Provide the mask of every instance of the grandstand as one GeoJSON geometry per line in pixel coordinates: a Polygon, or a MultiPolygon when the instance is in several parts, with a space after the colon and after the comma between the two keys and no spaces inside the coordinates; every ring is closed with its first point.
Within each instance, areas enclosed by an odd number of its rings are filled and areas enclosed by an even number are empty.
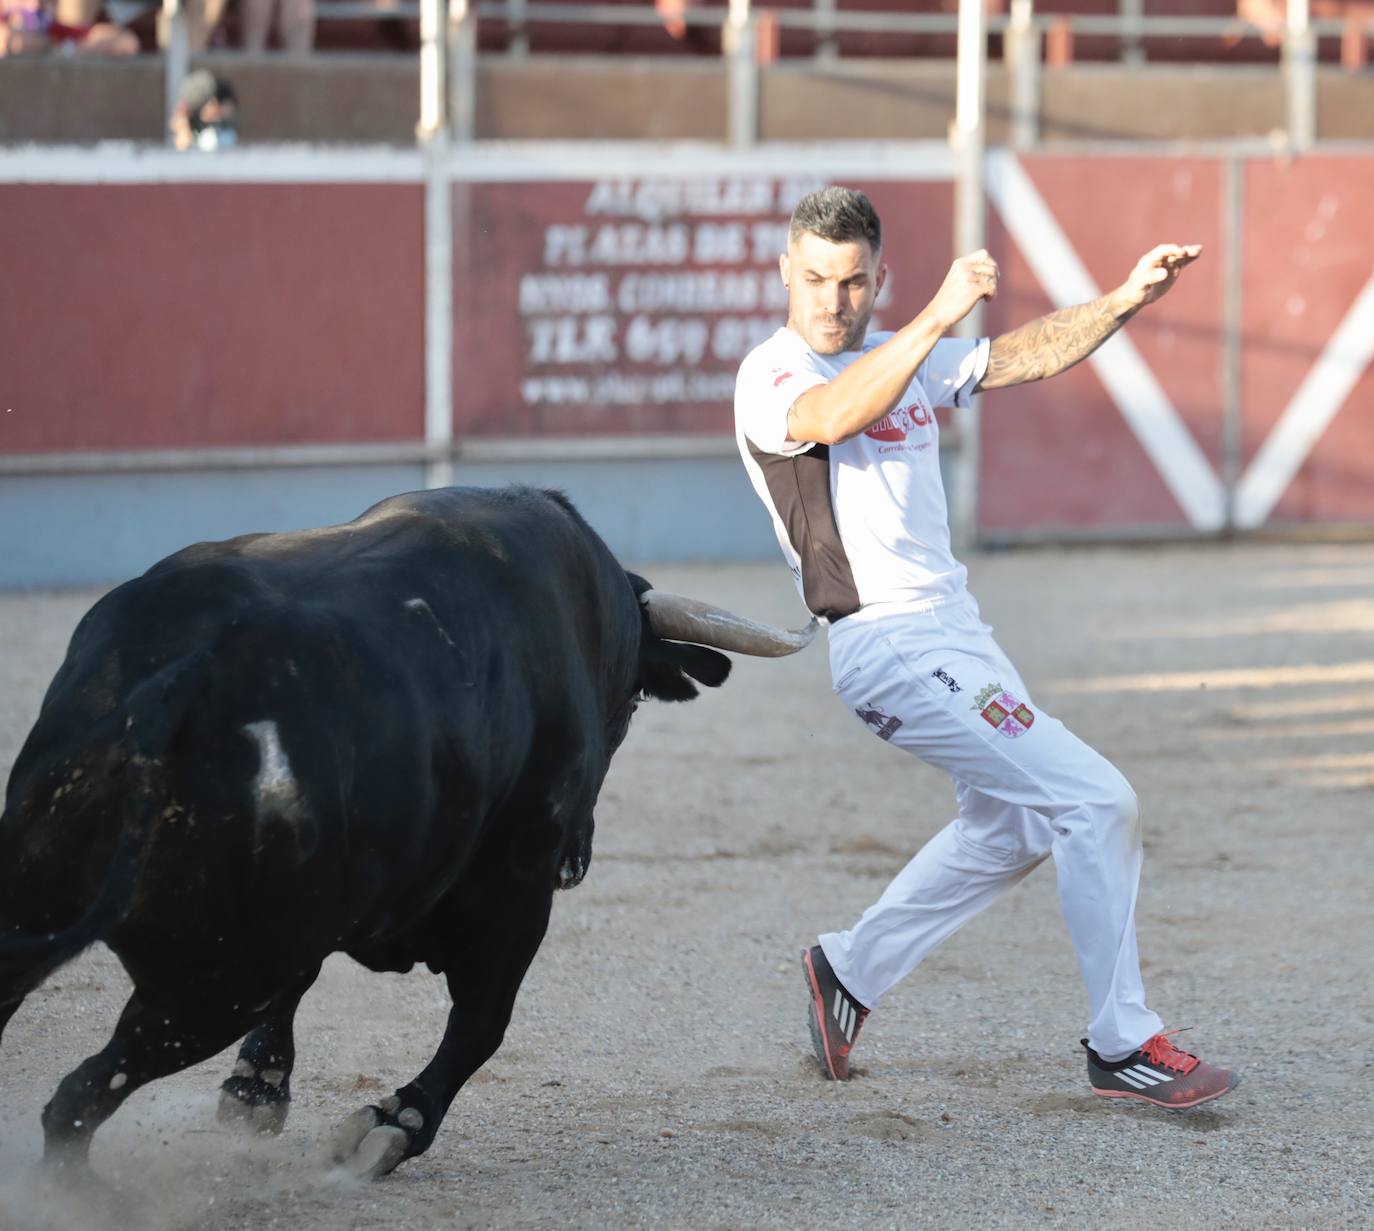
{"type": "MultiPolygon", "coordinates": [[[[453,76],[473,96],[472,136],[481,139],[720,139],[739,130],[731,114],[732,66],[747,57],[757,99],[754,138],[767,141],[842,138],[857,130],[877,139],[941,139],[953,112],[956,0],[788,0],[765,6],[707,4],[688,0],[620,0],[591,4],[560,0],[483,0],[469,7],[456,1],[446,12],[451,29],[464,31],[453,76]]],[[[989,139],[1016,139],[1015,121],[1022,117],[1021,140],[1249,139],[1285,128],[1292,65],[1310,54],[1316,69],[1305,89],[1323,140],[1362,139],[1374,108],[1371,79],[1364,69],[1374,29],[1374,6],[1355,0],[1312,0],[1309,20],[1296,33],[1278,0],[993,0],[989,7],[989,139]]],[[[245,98],[244,137],[256,141],[412,144],[420,86],[419,0],[318,0],[314,54],[242,53],[237,0],[231,1],[202,61],[234,76],[245,98]]],[[[147,54],[116,62],[71,56],[0,60],[0,143],[159,140],[172,73],[156,53],[157,11],[148,7],[131,23],[147,54]]]]}

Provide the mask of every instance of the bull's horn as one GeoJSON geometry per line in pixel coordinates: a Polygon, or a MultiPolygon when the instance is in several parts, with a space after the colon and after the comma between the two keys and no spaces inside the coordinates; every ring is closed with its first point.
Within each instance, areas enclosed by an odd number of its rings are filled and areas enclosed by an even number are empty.
{"type": "Polygon", "coordinates": [[[700,601],[664,591],[649,589],[642,594],[640,600],[647,610],[651,628],[656,635],[666,639],[689,642],[756,656],[784,656],[798,652],[811,642],[818,626],[814,617],[803,630],[787,630],[765,625],[700,601]]]}

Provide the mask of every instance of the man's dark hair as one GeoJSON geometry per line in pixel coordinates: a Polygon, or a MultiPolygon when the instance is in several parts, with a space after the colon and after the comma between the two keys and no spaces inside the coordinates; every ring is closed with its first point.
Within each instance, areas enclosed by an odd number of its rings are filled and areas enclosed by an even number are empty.
{"type": "Polygon", "coordinates": [[[831,243],[866,241],[875,254],[881,250],[881,223],[868,197],[862,192],[838,186],[832,186],[804,196],[796,206],[791,217],[788,236],[789,245],[805,234],[813,234],[831,243]]]}
{"type": "Polygon", "coordinates": [[[197,133],[206,125],[200,113],[206,104],[212,101],[237,105],[236,91],[229,82],[205,69],[199,69],[191,72],[184,78],[179,93],[179,100],[186,106],[188,122],[193,133],[197,133]]]}

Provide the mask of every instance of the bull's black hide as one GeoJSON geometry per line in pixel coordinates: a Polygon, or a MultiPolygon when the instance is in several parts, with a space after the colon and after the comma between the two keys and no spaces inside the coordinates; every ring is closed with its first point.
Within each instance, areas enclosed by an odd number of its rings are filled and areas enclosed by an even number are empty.
{"type": "Polygon", "coordinates": [[[92,1133],[139,1086],[207,1058],[246,1035],[220,1110],[278,1129],[288,1108],[295,1009],[330,952],[344,951],[374,970],[406,970],[419,961],[446,974],[456,1003],[434,1061],[386,1101],[355,1114],[335,1138],[335,1157],[362,1174],[379,1174],[427,1148],[459,1087],[498,1049],[522,978],[545,933],[554,887],[575,884],[588,870],[596,795],[640,695],[683,700],[726,679],[730,662],[716,651],[656,638],[636,601],[648,583],[628,573],[560,495],[516,487],[502,491],[447,489],[388,498],[348,525],[190,546],[103,597],[81,621],[11,774],[0,830],[0,1029],[47,974],[98,939],[118,954],[135,987],[108,1045],[65,1078],[42,1114],[48,1159],[84,1163],[92,1133]]]}

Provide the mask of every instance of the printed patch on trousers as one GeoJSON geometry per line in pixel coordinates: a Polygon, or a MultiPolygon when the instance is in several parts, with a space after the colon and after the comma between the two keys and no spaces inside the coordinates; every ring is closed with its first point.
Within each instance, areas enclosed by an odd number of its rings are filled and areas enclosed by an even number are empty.
{"type": "Polygon", "coordinates": [[[985,720],[1007,738],[1016,738],[1022,735],[1033,725],[1035,717],[1030,707],[995,683],[989,685],[977,694],[974,706],[985,720]]]}
{"type": "Polygon", "coordinates": [[[893,735],[903,724],[899,718],[889,715],[879,706],[869,703],[862,707],[856,707],[855,712],[862,721],[873,729],[878,737],[886,741],[891,739],[893,735]]]}
{"type": "Polygon", "coordinates": [[[962,691],[961,687],[950,674],[942,668],[932,671],[932,676],[946,686],[951,693],[957,693],[962,691]]]}

